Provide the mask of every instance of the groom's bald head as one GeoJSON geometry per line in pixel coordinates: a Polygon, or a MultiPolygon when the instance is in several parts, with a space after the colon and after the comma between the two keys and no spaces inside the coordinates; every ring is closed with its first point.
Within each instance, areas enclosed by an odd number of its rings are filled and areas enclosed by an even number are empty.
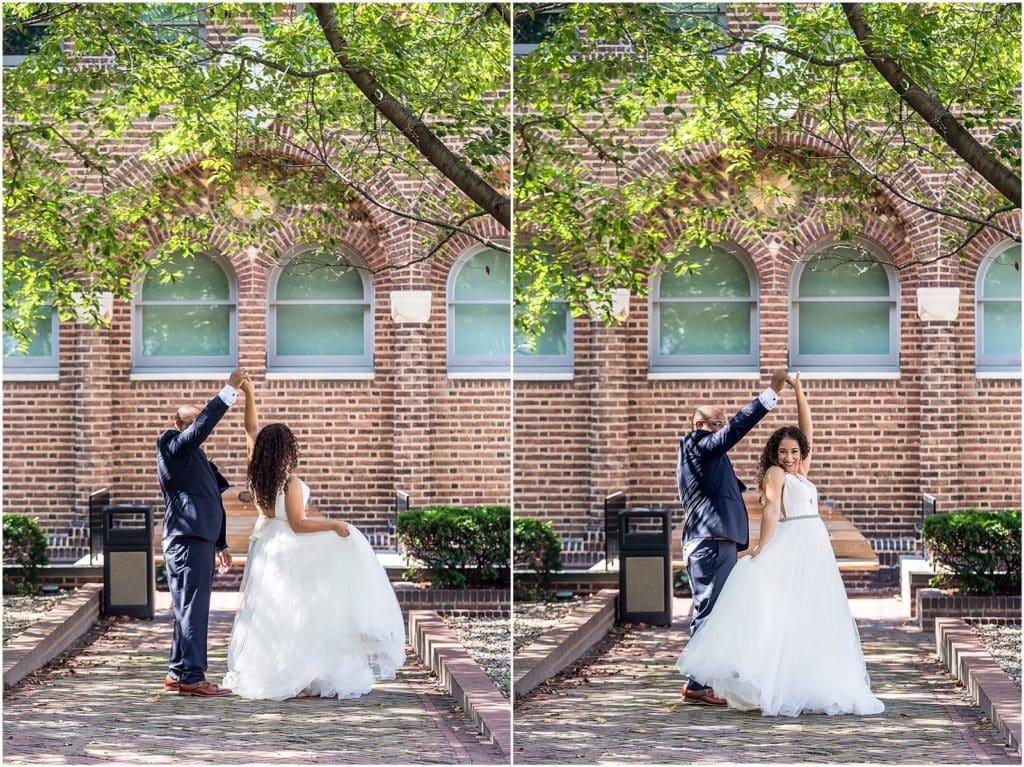
{"type": "Polygon", "coordinates": [[[178,408],[175,414],[175,425],[177,429],[181,430],[185,429],[194,422],[200,413],[199,409],[193,406],[183,406],[178,408]]]}
{"type": "Polygon", "coordinates": [[[704,429],[715,432],[725,426],[726,420],[724,413],[720,408],[708,405],[701,405],[694,410],[692,418],[694,429],[704,429]]]}

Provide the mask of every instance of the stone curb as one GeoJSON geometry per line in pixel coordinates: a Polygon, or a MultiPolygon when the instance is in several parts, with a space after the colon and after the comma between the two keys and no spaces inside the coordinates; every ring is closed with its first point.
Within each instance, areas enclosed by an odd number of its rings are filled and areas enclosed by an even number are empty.
{"type": "Polygon", "coordinates": [[[410,642],[424,664],[434,672],[446,690],[459,704],[485,737],[489,738],[505,756],[511,755],[511,713],[510,704],[495,687],[491,679],[469,655],[438,613],[424,610],[412,610],[408,617],[410,642]]]}
{"type": "Polygon", "coordinates": [[[938,617],[934,619],[937,652],[942,662],[951,672],[954,677],[963,683],[971,697],[1004,736],[1011,747],[1019,752],[1021,736],[1021,693],[978,639],[970,627],[963,619],[938,617]]]}
{"type": "Polygon", "coordinates": [[[67,649],[88,631],[100,614],[102,589],[102,584],[86,584],[79,588],[80,593],[73,595],[49,612],[44,618],[10,641],[3,649],[3,682],[5,686],[14,685],[67,649]]]}
{"type": "Polygon", "coordinates": [[[517,697],[523,696],[574,662],[604,638],[615,621],[618,591],[610,589],[602,589],[585,603],[571,611],[557,627],[547,632],[513,657],[513,694],[517,697]]]}

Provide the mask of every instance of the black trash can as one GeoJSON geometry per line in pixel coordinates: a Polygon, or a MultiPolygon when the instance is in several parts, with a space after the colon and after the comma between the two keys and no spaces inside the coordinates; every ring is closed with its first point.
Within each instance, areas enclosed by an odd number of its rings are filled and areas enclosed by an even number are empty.
{"type": "Polygon", "coordinates": [[[671,522],[669,510],[662,508],[631,508],[619,512],[619,585],[618,616],[619,622],[642,622],[666,627],[672,623],[671,550],[671,522]]]}
{"type": "Polygon", "coordinates": [[[153,515],[151,506],[138,504],[107,505],[103,510],[103,562],[104,574],[103,613],[151,619],[155,611],[155,566],[153,546],[153,515]]]}

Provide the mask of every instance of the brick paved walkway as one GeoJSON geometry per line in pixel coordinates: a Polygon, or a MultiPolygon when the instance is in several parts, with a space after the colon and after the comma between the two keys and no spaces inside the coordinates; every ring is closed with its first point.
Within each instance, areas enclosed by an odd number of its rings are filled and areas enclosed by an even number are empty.
{"type": "Polygon", "coordinates": [[[626,628],[570,671],[539,688],[516,705],[513,749],[515,764],[641,762],[645,763],[854,762],[937,764],[1020,764],[1020,756],[1001,747],[998,734],[963,697],[934,657],[932,635],[901,627],[902,620],[858,620],[873,690],[886,704],[885,713],[870,717],[808,715],[797,718],[771,717],[679,702],[680,677],[673,664],[688,635],[684,619],[669,628],[626,628]]]}
{"type": "MultiPolygon", "coordinates": [[[[165,611],[153,621],[119,621],[105,627],[100,638],[64,665],[45,667],[3,696],[3,764],[45,763],[50,764],[120,762],[147,764],[174,763],[505,763],[509,760],[481,739],[474,727],[435,684],[428,671],[412,655],[396,680],[380,683],[371,694],[352,701],[300,699],[285,702],[186,698],[162,691],[171,623],[165,611]]],[[[219,682],[226,667],[226,647],[234,612],[219,609],[211,614],[210,679],[219,682]]]]}

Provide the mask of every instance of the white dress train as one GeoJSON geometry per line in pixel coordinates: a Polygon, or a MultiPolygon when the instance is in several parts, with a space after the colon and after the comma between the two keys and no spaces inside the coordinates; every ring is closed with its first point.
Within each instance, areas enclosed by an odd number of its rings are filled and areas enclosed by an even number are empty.
{"type": "Polygon", "coordinates": [[[818,515],[817,488],[802,475],[786,473],[782,502],[786,513],[775,534],[756,558],[744,557],[733,568],[712,611],[675,664],[684,675],[709,686],[732,707],[743,710],[760,709],[764,715],[797,716],[803,712],[864,715],[883,712],[885,706],[871,692],[856,624],[852,616],[825,524],[818,515]]]}
{"type": "MultiPolygon", "coordinates": [[[[248,551],[242,585],[241,601],[229,641],[228,672],[221,683],[243,698],[281,700],[293,697],[303,690],[322,697],[356,698],[371,691],[375,678],[392,679],[405,661],[405,627],[397,598],[385,572],[368,541],[353,525],[344,539],[332,531],[295,534],[286,518],[283,489],[277,499],[274,518],[260,512],[248,551]]],[[[309,500],[309,488],[302,482],[304,503],[309,500]]]]}

